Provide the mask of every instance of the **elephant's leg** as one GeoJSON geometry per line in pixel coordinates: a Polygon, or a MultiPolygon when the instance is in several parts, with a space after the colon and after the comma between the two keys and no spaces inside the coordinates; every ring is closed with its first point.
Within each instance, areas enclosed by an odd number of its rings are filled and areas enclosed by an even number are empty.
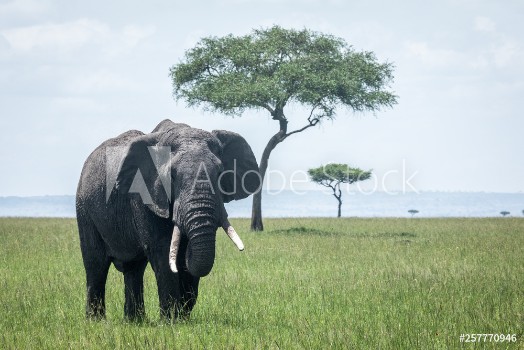
{"type": "Polygon", "coordinates": [[[125,310],[124,308],[125,317],[129,320],[139,320],[143,318],[145,314],[144,300],[143,295],[143,277],[145,269],[147,265],[147,260],[145,260],[126,264],[124,268],[125,300],[125,310]]]}
{"type": "Polygon", "coordinates": [[[82,255],[86,274],[86,287],[87,291],[86,310],[86,317],[93,319],[100,319],[105,317],[105,287],[108,271],[111,261],[109,257],[107,257],[104,244],[98,232],[95,227],[87,222],[83,222],[79,217],[79,229],[82,255]]]}
{"type": "Polygon", "coordinates": [[[169,266],[169,260],[168,256],[169,250],[169,241],[167,244],[158,246],[156,249],[152,249],[149,255],[149,259],[157,281],[159,300],[161,315],[169,319],[178,317],[180,308],[180,301],[181,299],[179,281],[176,274],[172,272],[169,266]]]}
{"type": "Polygon", "coordinates": [[[87,290],[86,313],[87,318],[94,319],[100,319],[105,318],[105,285],[110,264],[109,260],[105,261],[98,261],[89,263],[91,267],[86,273],[87,281],[87,290]]]}
{"type": "Polygon", "coordinates": [[[179,273],[179,277],[181,289],[181,294],[182,298],[181,301],[182,307],[181,312],[181,316],[185,318],[189,318],[191,312],[196,303],[197,298],[198,294],[199,277],[195,277],[190,274],[186,270],[182,269],[179,273]]]}

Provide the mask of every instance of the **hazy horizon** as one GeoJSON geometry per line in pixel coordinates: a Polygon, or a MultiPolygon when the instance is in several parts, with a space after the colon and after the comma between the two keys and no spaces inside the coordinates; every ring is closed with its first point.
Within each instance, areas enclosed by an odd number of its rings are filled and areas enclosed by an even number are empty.
{"type": "MultiPolygon", "coordinates": [[[[438,194],[502,194],[500,195],[509,194],[524,194],[524,191],[508,192],[484,191],[438,190],[432,190],[410,191],[403,192],[400,190],[396,190],[397,194],[389,194],[386,191],[378,190],[369,193],[354,191],[348,194],[349,196],[356,195],[366,195],[379,194],[395,196],[425,194],[429,194],[433,193],[438,194]]],[[[264,196],[273,195],[277,196],[278,194],[286,192],[323,192],[327,195],[331,196],[330,190],[311,188],[296,190],[286,188],[284,189],[263,189],[264,196]]],[[[20,196],[22,195],[1,195],[0,198],[32,198],[55,197],[75,197],[76,193],[67,193],[63,194],[51,194],[20,196]]],[[[249,196],[245,201],[252,202],[252,196],[249,196]]]]}
{"type": "MultiPolygon", "coordinates": [[[[414,209],[418,210],[417,217],[499,217],[501,211],[509,211],[511,217],[522,217],[524,208],[524,193],[488,193],[440,192],[406,193],[392,196],[382,192],[376,192],[371,194],[355,193],[342,195],[342,216],[347,217],[412,217],[407,210],[414,209]]],[[[329,192],[311,190],[302,192],[298,194],[287,189],[276,195],[266,194],[262,203],[264,217],[332,217],[336,215],[337,202],[329,192]]],[[[75,217],[75,195],[65,195],[63,196],[12,197],[0,197],[0,217],[75,217]]],[[[251,201],[252,200],[233,201],[225,205],[230,218],[251,217],[251,201]]]]}

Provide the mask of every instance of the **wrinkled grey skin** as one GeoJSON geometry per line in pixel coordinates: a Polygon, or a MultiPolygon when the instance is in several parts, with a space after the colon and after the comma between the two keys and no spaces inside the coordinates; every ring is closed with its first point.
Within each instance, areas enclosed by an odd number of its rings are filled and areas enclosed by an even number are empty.
{"type": "Polygon", "coordinates": [[[223,203],[244,198],[259,188],[258,166],[252,151],[246,141],[238,134],[221,130],[208,132],[164,119],[149,135],[133,129],[103,143],[89,156],[84,165],[78,186],[76,202],[77,218],[83,259],[86,272],[87,286],[86,315],[91,318],[105,317],[105,286],[108,270],[111,263],[124,274],[125,292],[125,316],[131,320],[144,316],[143,287],[143,276],[146,265],[150,263],[156,276],[161,313],[167,317],[189,316],[197,298],[199,279],[210,272],[215,258],[215,240],[217,228],[223,226],[228,219],[223,203]],[[171,148],[171,158],[160,170],[171,177],[171,201],[159,178],[159,174],[148,152],[148,146],[167,146],[171,148]],[[168,257],[174,224],[181,229],[181,242],[176,262],[178,273],[173,273],[169,266],[168,257]],[[131,193],[130,189],[139,168],[153,202],[145,205],[139,193],[131,193]],[[106,170],[118,175],[106,202],[106,170]],[[228,172],[219,177],[224,171],[231,170],[236,162],[236,173],[228,172]],[[234,175],[238,185],[233,189],[234,175]],[[207,174],[200,168],[201,164],[206,168],[207,174]]]}

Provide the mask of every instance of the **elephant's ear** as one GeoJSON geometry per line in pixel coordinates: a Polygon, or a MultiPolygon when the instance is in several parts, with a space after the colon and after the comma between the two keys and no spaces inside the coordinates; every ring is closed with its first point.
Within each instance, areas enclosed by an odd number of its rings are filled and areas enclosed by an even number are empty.
{"type": "Polygon", "coordinates": [[[169,218],[170,214],[169,205],[170,207],[171,184],[170,163],[171,147],[159,147],[158,143],[163,133],[159,132],[145,135],[138,137],[131,142],[125,152],[119,167],[116,183],[116,189],[119,194],[132,194],[140,197],[143,203],[152,211],[157,215],[163,218],[169,218]]]}
{"type": "Polygon", "coordinates": [[[261,179],[257,162],[255,157],[249,145],[243,137],[233,132],[222,130],[215,130],[211,133],[219,139],[222,145],[222,162],[224,167],[224,171],[220,176],[220,189],[222,192],[224,202],[242,199],[258,191],[261,187],[261,179]]]}

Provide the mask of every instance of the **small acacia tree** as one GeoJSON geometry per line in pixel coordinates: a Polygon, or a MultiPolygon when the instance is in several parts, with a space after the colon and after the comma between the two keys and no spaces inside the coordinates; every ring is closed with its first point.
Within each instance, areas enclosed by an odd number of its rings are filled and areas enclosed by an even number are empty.
{"type": "Polygon", "coordinates": [[[504,217],[510,214],[510,212],[508,211],[501,211],[500,214],[504,217]]]}
{"type": "Polygon", "coordinates": [[[415,209],[410,209],[409,211],[408,209],[408,214],[409,212],[412,216],[413,217],[414,215],[419,213],[419,211],[415,209]]]}
{"type": "Polygon", "coordinates": [[[342,195],[341,184],[352,184],[358,181],[363,181],[369,179],[371,176],[371,171],[365,171],[358,168],[352,168],[346,164],[330,164],[316,168],[310,169],[309,168],[308,173],[312,181],[321,185],[333,189],[333,196],[338,200],[338,213],[337,217],[341,217],[342,195]]]}
{"type": "MultiPolygon", "coordinates": [[[[269,157],[275,147],[290,136],[315,126],[325,119],[335,119],[337,106],[343,106],[354,112],[376,111],[383,107],[392,107],[396,102],[396,96],[387,89],[393,78],[393,65],[389,63],[379,63],[372,52],[356,52],[342,39],[309,30],[291,30],[275,26],[265,29],[255,30],[250,34],[242,36],[209,37],[201,39],[196,46],[185,53],[185,59],[170,68],[175,99],[185,99],[189,107],[201,105],[207,110],[230,115],[242,115],[247,109],[264,110],[278,123],[278,131],[268,141],[259,162],[260,174],[263,181],[267,170],[269,157]],[[306,107],[303,126],[290,132],[285,109],[291,102],[306,107]]],[[[263,230],[261,200],[262,192],[254,193],[251,230],[263,230]]]]}

